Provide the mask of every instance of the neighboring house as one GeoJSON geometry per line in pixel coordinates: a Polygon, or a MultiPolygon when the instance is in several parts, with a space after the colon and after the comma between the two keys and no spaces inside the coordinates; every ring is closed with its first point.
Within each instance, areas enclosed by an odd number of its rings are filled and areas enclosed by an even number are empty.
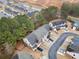
{"type": "Polygon", "coordinates": [[[28,4],[21,3],[17,3],[17,4],[11,6],[11,8],[14,8],[14,10],[22,14],[28,14],[26,15],[31,16],[35,13],[42,10],[41,9],[41,8],[36,7],[32,6],[31,6],[28,4]]]}
{"type": "Polygon", "coordinates": [[[6,5],[8,2],[7,0],[0,0],[0,2],[6,5]]]}
{"type": "Polygon", "coordinates": [[[49,59],[48,56],[49,55],[45,55],[40,58],[41,59],[49,59]]]}
{"type": "Polygon", "coordinates": [[[16,11],[23,12],[27,11],[25,8],[17,5],[14,5],[12,6],[16,11]]]}
{"type": "Polygon", "coordinates": [[[71,21],[73,30],[79,30],[79,18],[74,17],[70,16],[68,16],[69,21],[71,21]]]}
{"type": "Polygon", "coordinates": [[[39,12],[35,11],[33,12],[29,12],[26,14],[30,17],[39,12]]]}
{"type": "Polygon", "coordinates": [[[0,18],[4,17],[8,17],[6,18],[13,16],[11,15],[1,11],[0,14],[0,18]]]}
{"type": "Polygon", "coordinates": [[[5,10],[5,12],[14,16],[20,15],[19,14],[19,13],[15,11],[14,11],[10,8],[5,8],[4,12],[5,10]]]}
{"type": "Polygon", "coordinates": [[[0,1],[0,11],[4,10],[4,6],[5,7],[0,1]]]}
{"type": "Polygon", "coordinates": [[[33,56],[25,52],[18,52],[11,58],[14,59],[34,59],[33,56]]]}
{"type": "Polygon", "coordinates": [[[54,29],[59,30],[57,29],[65,28],[67,25],[65,20],[62,20],[58,19],[58,21],[53,21],[49,23],[50,27],[54,30],[54,29]]]}
{"type": "Polygon", "coordinates": [[[70,45],[69,44],[69,48],[73,50],[74,52],[78,52],[79,54],[79,37],[74,37],[70,45]]]}
{"type": "Polygon", "coordinates": [[[46,24],[42,26],[37,29],[27,36],[23,39],[24,43],[31,47],[33,50],[37,49],[37,47],[39,47],[42,42],[45,41],[44,38],[46,35],[47,33],[48,35],[49,30],[49,26],[50,25],[46,24]]]}
{"type": "Polygon", "coordinates": [[[72,55],[72,58],[79,59],[79,53],[71,52],[67,51],[67,55],[68,53],[71,57],[72,55]]]}
{"type": "Polygon", "coordinates": [[[70,36],[66,38],[66,39],[60,47],[57,52],[59,54],[64,56],[66,54],[68,45],[72,42],[72,40],[73,36],[70,36]]]}
{"type": "Polygon", "coordinates": [[[43,10],[42,9],[41,7],[32,7],[32,10],[39,11],[43,10]]]}
{"type": "Polygon", "coordinates": [[[67,54],[68,54],[74,58],[77,59],[79,59],[79,37],[74,37],[71,43],[67,49],[67,54]]]}
{"type": "Polygon", "coordinates": [[[79,30],[79,20],[74,20],[73,24],[72,22],[73,30],[79,30]]]}

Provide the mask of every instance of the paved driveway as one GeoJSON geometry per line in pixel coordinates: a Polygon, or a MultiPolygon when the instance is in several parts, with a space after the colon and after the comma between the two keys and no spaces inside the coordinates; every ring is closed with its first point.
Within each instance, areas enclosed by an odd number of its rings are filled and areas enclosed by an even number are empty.
{"type": "Polygon", "coordinates": [[[51,47],[49,50],[48,55],[49,59],[57,59],[57,55],[56,57],[57,54],[57,51],[59,48],[63,43],[68,36],[77,36],[79,35],[74,33],[68,32],[62,34],[61,35],[58,39],[51,47]]]}

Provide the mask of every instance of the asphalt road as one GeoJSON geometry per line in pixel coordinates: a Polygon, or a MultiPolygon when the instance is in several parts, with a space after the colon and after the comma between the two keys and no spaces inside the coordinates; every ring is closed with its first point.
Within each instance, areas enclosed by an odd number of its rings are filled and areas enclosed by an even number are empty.
{"type": "Polygon", "coordinates": [[[74,33],[68,32],[62,34],[61,35],[58,39],[51,47],[49,50],[48,55],[49,59],[57,59],[57,55],[56,57],[57,54],[57,51],[63,43],[68,36],[77,36],[79,35],[74,33]]]}

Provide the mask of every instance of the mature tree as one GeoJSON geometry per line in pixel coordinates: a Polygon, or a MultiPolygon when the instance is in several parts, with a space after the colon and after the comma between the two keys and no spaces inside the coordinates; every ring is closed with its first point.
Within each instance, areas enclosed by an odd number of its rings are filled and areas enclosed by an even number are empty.
{"type": "MultiPolygon", "coordinates": [[[[7,54],[11,51],[12,49],[10,50],[11,47],[14,47],[16,43],[17,40],[22,39],[28,34],[28,32],[33,31],[34,30],[34,23],[29,19],[29,17],[26,16],[26,15],[19,15],[13,18],[12,20],[11,18],[6,18],[4,17],[0,19],[0,54],[2,53],[2,54],[5,54],[2,56],[0,55],[0,58],[2,58],[5,59],[3,56],[6,56],[6,59],[8,58],[9,59],[8,56],[11,56],[7,54]],[[6,48],[4,48],[4,46],[6,47],[7,45],[10,46],[8,47],[8,50],[6,50],[6,48]],[[8,53],[6,54],[6,52],[5,51],[8,51],[8,53]],[[5,53],[2,52],[4,51],[5,53]],[[9,49],[10,51],[8,51],[9,49]],[[4,44],[6,44],[4,45],[4,44]],[[2,51],[3,50],[3,51],[2,51]]],[[[13,51],[12,52],[13,52],[13,51]]]]}
{"type": "Polygon", "coordinates": [[[2,42],[3,43],[7,43],[6,42],[13,44],[14,43],[16,39],[13,35],[12,32],[13,34],[13,28],[14,30],[17,24],[17,23],[13,21],[15,20],[11,20],[13,19],[2,17],[4,18],[0,19],[0,23],[1,21],[0,26],[0,35],[1,33],[0,38],[0,46],[2,42]]]}
{"type": "Polygon", "coordinates": [[[39,26],[44,24],[48,23],[48,22],[41,13],[40,13],[36,15],[37,23],[39,26]]]}
{"type": "Polygon", "coordinates": [[[72,5],[68,3],[63,3],[61,10],[61,15],[64,19],[65,18],[69,15],[70,10],[71,12],[72,6],[72,5]]]}
{"type": "Polygon", "coordinates": [[[51,20],[55,19],[57,16],[56,17],[58,8],[53,6],[51,6],[47,8],[42,10],[41,12],[43,16],[45,19],[50,21],[51,20]]]}
{"type": "Polygon", "coordinates": [[[61,16],[66,19],[68,15],[73,16],[79,17],[79,3],[74,4],[76,3],[63,3],[61,10],[61,16]]]}
{"type": "Polygon", "coordinates": [[[10,19],[7,20],[7,18],[3,17],[4,18],[0,19],[0,31],[2,32],[8,30],[9,30],[9,26],[7,25],[11,22],[7,21],[10,19]]]}
{"type": "Polygon", "coordinates": [[[9,43],[13,45],[15,45],[17,39],[21,39],[25,36],[26,36],[27,33],[34,30],[34,26],[33,22],[29,19],[30,18],[25,15],[18,15],[20,16],[16,16],[16,17],[12,19],[3,17],[3,18],[0,19],[0,45],[7,42],[8,43],[9,43]]]}
{"type": "Polygon", "coordinates": [[[79,3],[75,3],[77,4],[72,4],[72,8],[71,13],[70,15],[74,16],[79,17],[79,3]]]}
{"type": "Polygon", "coordinates": [[[29,17],[25,15],[19,15],[14,18],[15,19],[21,24],[19,25],[25,29],[25,30],[29,31],[29,32],[34,30],[34,24],[31,20],[30,18],[29,20],[29,17]]]}

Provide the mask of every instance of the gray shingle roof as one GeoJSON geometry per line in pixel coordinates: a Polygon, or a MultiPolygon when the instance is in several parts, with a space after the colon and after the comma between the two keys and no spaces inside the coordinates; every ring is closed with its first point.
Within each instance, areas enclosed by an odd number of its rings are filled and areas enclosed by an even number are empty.
{"type": "Polygon", "coordinates": [[[79,18],[73,17],[71,19],[72,23],[73,21],[73,26],[77,27],[78,29],[79,27],[79,18]]]}
{"type": "Polygon", "coordinates": [[[47,35],[45,34],[49,31],[46,27],[45,29],[46,26],[43,26],[39,28],[33,33],[37,36],[38,41],[39,40],[41,39],[45,36],[43,35],[47,35]]]}
{"type": "Polygon", "coordinates": [[[36,41],[37,43],[37,38],[35,34],[33,33],[31,33],[31,34],[27,36],[28,41],[32,44],[31,45],[35,44],[36,41]]]}
{"type": "Polygon", "coordinates": [[[73,39],[73,43],[70,44],[70,48],[74,50],[74,52],[75,52],[79,53],[79,37],[74,37],[73,39]]]}
{"type": "Polygon", "coordinates": [[[58,19],[58,21],[50,22],[52,26],[51,25],[52,29],[57,28],[55,29],[60,29],[61,27],[65,27],[66,26],[66,22],[67,21],[63,20],[58,19]]]}
{"type": "Polygon", "coordinates": [[[7,0],[0,0],[1,3],[6,4],[7,4],[7,0]]]}
{"type": "Polygon", "coordinates": [[[5,12],[6,12],[15,16],[18,15],[18,12],[14,11],[9,8],[5,8],[5,12]]]}
{"type": "Polygon", "coordinates": [[[48,33],[49,29],[49,25],[47,24],[44,25],[40,27],[36,30],[34,31],[26,37],[30,43],[30,44],[34,46],[36,42],[37,43],[42,41],[41,40],[44,36],[45,35],[48,33]]]}
{"type": "Polygon", "coordinates": [[[79,20],[74,20],[74,22],[73,26],[78,27],[79,29],[79,20]]]}
{"type": "Polygon", "coordinates": [[[20,52],[18,53],[14,56],[13,57],[12,59],[35,59],[32,57],[33,56],[29,54],[24,52],[20,52]]]}
{"type": "Polygon", "coordinates": [[[52,21],[53,26],[59,25],[62,24],[63,24],[67,21],[62,20],[61,21],[53,22],[52,21]]]}

